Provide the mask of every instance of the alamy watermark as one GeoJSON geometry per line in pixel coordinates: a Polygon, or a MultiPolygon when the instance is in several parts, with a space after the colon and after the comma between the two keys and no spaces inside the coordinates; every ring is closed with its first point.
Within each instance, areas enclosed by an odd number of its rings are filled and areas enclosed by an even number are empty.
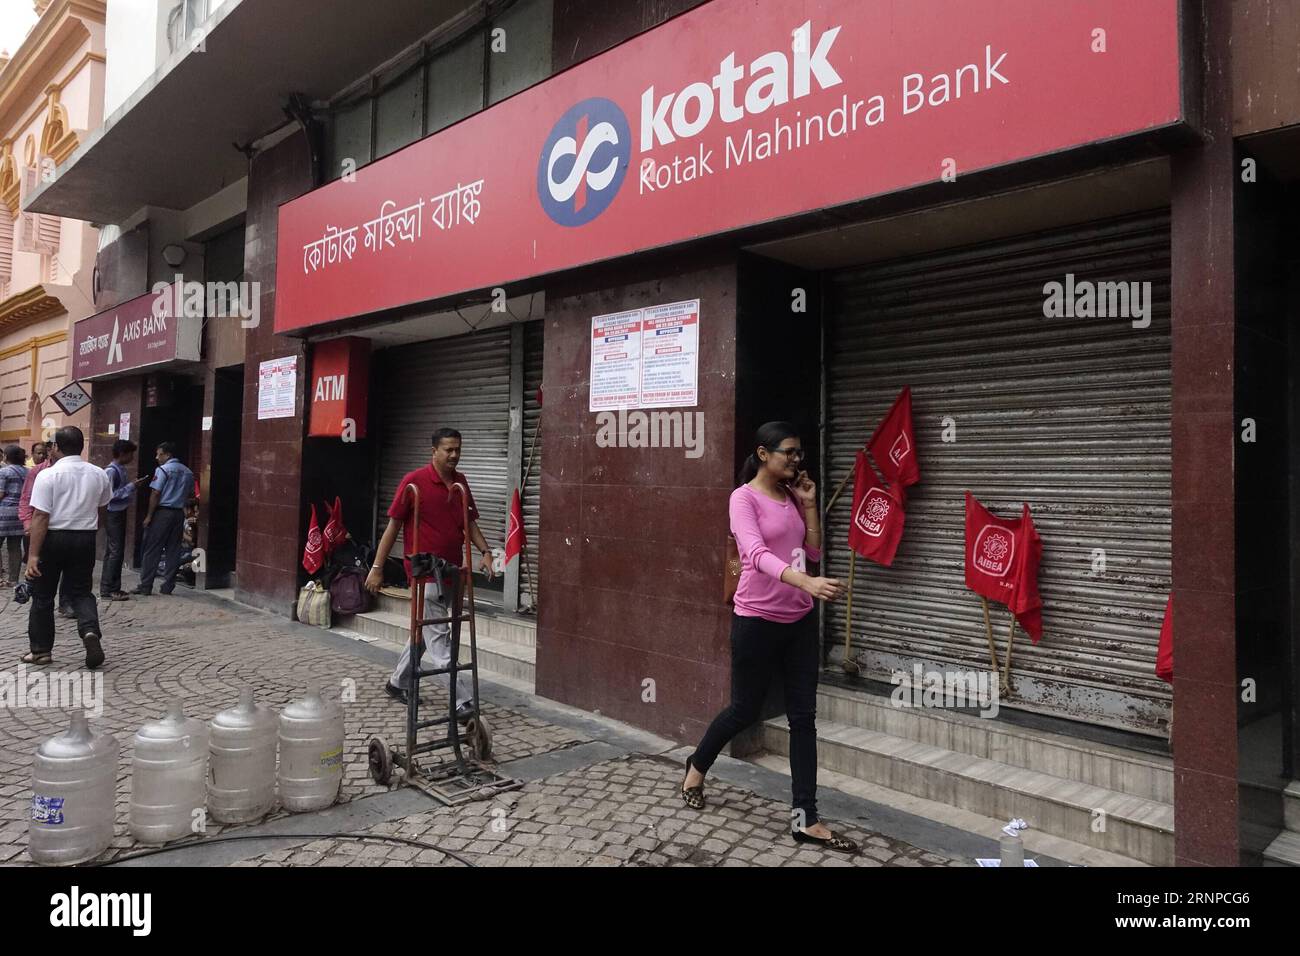
{"type": "Polygon", "coordinates": [[[612,411],[597,412],[596,445],[602,448],[666,448],[683,449],[687,459],[699,459],[704,453],[704,416],[703,412],[620,410],[616,413],[612,411]]]}
{"type": "Polygon", "coordinates": [[[70,710],[85,710],[88,717],[97,718],[103,714],[103,676],[101,672],[83,671],[54,671],[43,668],[29,668],[24,664],[19,664],[15,671],[0,670],[0,709],[47,708],[70,710]]]}
{"type": "Polygon", "coordinates": [[[172,283],[158,281],[150,288],[155,296],[151,309],[155,319],[165,320],[167,316],[206,318],[240,318],[242,328],[257,328],[260,324],[260,301],[261,291],[259,282],[208,282],[188,281],[178,274],[172,283]]]}
{"type": "Polygon", "coordinates": [[[896,686],[891,695],[891,703],[896,707],[915,707],[957,709],[965,708],[978,709],[982,718],[994,718],[998,715],[1000,692],[998,680],[991,672],[983,670],[953,671],[926,669],[919,663],[915,663],[910,674],[904,671],[894,671],[890,682],[896,686]]]}
{"type": "Polygon", "coordinates": [[[1074,273],[1067,273],[1064,282],[1051,281],[1043,286],[1044,299],[1043,314],[1045,318],[1129,318],[1134,329],[1146,329],[1151,325],[1152,282],[1134,282],[1075,280],[1074,273]]]}

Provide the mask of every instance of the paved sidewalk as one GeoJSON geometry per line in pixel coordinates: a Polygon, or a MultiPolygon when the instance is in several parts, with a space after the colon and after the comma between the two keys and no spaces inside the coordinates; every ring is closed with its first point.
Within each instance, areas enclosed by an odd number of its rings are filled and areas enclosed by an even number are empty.
{"type": "MultiPolygon", "coordinates": [[[[333,694],[356,695],[345,707],[346,739],[341,805],[320,813],[289,815],[280,809],[257,825],[225,827],[209,821],[203,840],[225,835],[266,836],[266,840],[208,843],[139,860],[138,865],[463,865],[498,866],[745,865],[906,866],[969,865],[969,852],[943,852],[946,837],[960,844],[961,832],[921,828],[928,849],[831,818],[827,823],[863,843],[864,853],[853,859],[801,847],[788,838],[788,778],[722,757],[709,779],[705,812],[685,809],[677,793],[682,772],[677,745],[621,724],[561,706],[483,677],[484,714],[493,730],[494,757],[500,770],[526,782],[521,789],[449,809],[416,790],[379,787],[369,777],[366,747],[372,735],[395,741],[404,737],[405,710],[382,692],[395,657],[391,652],[181,588],[176,595],[100,605],[108,660],[103,670],[103,714],[92,725],[116,735],[123,749],[118,779],[116,840],[102,860],[113,860],[139,850],[127,830],[132,736],[142,723],[163,713],[170,698],[182,698],[187,715],[206,719],[235,702],[244,685],[254,688],[258,701],[278,708],[299,697],[312,682],[333,694]],[[437,846],[440,850],[354,837],[393,836],[437,846]],[[315,840],[312,833],[353,835],[315,840]]],[[[67,711],[31,706],[0,709],[0,864],[31,865],[26,853],[32,754],[40,742],[67,727],[67,711]]],[[[26,650],[27,607],[7,603],[8,593],[0,597],[0,672],[17,673],[19,656],[26,650]]],[[[52,671],[82,672],[82,651],[73,622],[59,619],[52,671]]],[[[862,818],[861,802],[823,789],[823,803],[862,818]]]]}

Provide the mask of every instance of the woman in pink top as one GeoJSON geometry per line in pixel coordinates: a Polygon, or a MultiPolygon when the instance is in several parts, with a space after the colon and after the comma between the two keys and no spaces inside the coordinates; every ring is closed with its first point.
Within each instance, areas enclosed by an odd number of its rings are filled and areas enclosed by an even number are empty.
{"type": "Polygon", "coordinates": [[[815,716],[820,654],[813,600],[835,600],[842,591],[839,580],[808,575],[806,566],[821,559],[821,532],[815,485],[801,468],[803,449],[795,428],[787,422],[770,422],[758,429],[755,446],[740,475],[742,483],[730,496],[730,525],[741,559],[741,574],[734,600],[731,635],[732,704],[714,719],[696,750],[686,761],[687,775],[682,788],[683,799],[691,809],[704,809],[703,780],[719,753],[734,736],[758,720],[772,676],[782,677],[789,726],[793,806],[792,836],[797,841],[855,854],[858,845],[831,832],[818,818],[816,806],[817,769],[815,716]]]}

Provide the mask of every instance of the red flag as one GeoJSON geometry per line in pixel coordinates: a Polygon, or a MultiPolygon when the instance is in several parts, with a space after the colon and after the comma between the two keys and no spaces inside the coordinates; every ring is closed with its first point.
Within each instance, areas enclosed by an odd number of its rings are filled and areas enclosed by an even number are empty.
{"type": "Polygon", "coordinates": [[[919,467],[916,456],[912,414],[910,386],[905,386],[889,411],[877,427],[867,444],[867,448],[888,483],[901,489],[920,481],[919,467]]]}
{"type": "Polygon", "coordinates": [[[318,526],[316,511],[313,503],[311,507],[311,516],[307,538],[302,560],[303,567],[311,574],[315,574],[321,567],[324,561],[323,544],[323,536],[318,526]]]}
{"type": "Polygon", "coordinates": [[[965,531],[965,579],[967,587],[985,597],[1008,606],[1035,643],[1042,637],[1041,603],[1037,585],[1038,567],[1041,560],[1042,545],[1031,518],[1027,504],[1023,506],[1021,518],[1013,520],[997,518],[967,491],[965,531]]]}
{"type": "Polygon", "coordinates": [[[520,554],[526,543],[525,538],[520,494],[516,487],[513,494],[508,520],[505,543],[505,560],[507,564],[520,554]]]}
{"type": "Polygon", "coordinates": [[[332,553],[347,537],[347,532],[343,522],[341,500],[337,495],[332,508],[327,502],[325,506],[329,516],[323,532],[324,544],[325,555],[332,553]]]}
{"type": "Polygon", "coordinates": [[[853,507],[849,535],[849,545],[860,555],[888,567],[892,565],[902,534],[905,520],[904,499],[901,489],[896,492],[878,478],[860,449],[856,456],[853,507]]]}
{"type": "Polygon", "coordinates": [[[1168,599],[1159,639],[1156,663],[1156,676],[1172,685],[1174,676],[1173,665],[1173,629],[1172,592],[1168,599]]]}
{"type": "Polygon", "coordinates": [[[1038,570],[1042,555],[1042,543],[1034,525],[1028,505],[1024,503],[1016,545],[1019,557],[1011,600],[1009,606],[1018,621],[1035,644],[1042,638],[1041,599],[1038,588],[1038,570]]]}

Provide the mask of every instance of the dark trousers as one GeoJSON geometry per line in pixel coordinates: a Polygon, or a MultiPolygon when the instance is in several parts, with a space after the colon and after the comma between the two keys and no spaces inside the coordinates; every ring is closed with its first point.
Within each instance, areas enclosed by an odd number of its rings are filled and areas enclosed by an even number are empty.
{"type": "Polygon", "coordinates": [[[100,597],[107,597],[116,592],[121,591],[121,575],[123,564],[128,510],[124,509],[120,511],[107,511],[105,518],[106,542],[100,584],[100,597]]]}
{"type": "Polygon", "coordinates": [[[28,629],[31,650],[36,653],[50,653],[54,643],[54,613],[55,595],[60,591],[77,616],[79,635],[84,638],[90,632],[100,635],[96,601],[93,592],[93,570],[96,558],[96,531],[65,531],[53,530],[47,532],[39,560],[40,576],[31,581],[31,600],[28,629]]]}
{"type": "MultiPolygon", "coordinates": [[[[58,605],[61,610],[69,608],[69,603],[65,575],[64,582],[59,589],[59,600],[58,605]]],[[[28,559],[30,544],[30,534],[25,534],[22,539],[22,565],[25,570],[28,559]]]]}
{"type": "Polygon", "coordinates": [[[714,719],[690,761],[700,772],[707,772],[727,742],[758,720],[773,676],[781,675],[790,737],[790,762],[796,826],[809,827],[819,821],[816,808],[817,771],[815,717],[817,684],[820,661],[815,612],[811,611],[795,623],[778,623],[759,618],[732,616],[731,644],[732,698],[730,706],[714,719]]]}
{"type": "Polygon", "coordinates": [[[139,590],[145,593],[151,593],[159,562],[165,552],[167,558],[160,586],[161,591],[168,594],[172,591],[180,560],[184,521],[184,509],[159,507],[155,512],[145,535],[139,590]]]}

